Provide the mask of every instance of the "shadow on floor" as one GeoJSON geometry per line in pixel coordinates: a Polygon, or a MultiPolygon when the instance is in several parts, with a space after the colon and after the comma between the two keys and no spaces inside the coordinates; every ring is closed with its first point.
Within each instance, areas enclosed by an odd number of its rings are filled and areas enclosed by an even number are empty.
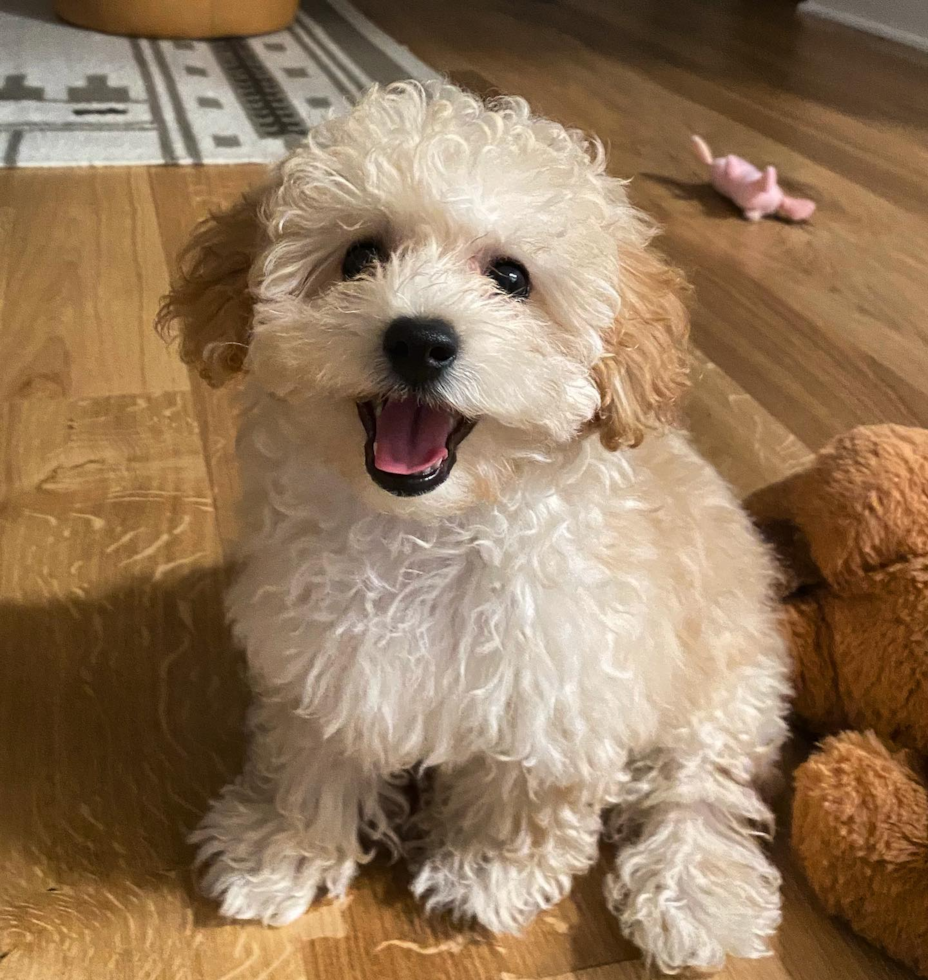
{"type": "Polygon", "coordinates": [[[639,181],[646,181],[660,186],[670,191],[675,199],[695,201],[699,206],[704,217],[716,219],[744,219],[741,211],[736,205],[718,193],[711,185],[704,181],[693,182],[682,180],[651,172],[642,172],[635,179],[639,181]]]}
{"type": "MultiPolygon", "coordinates": [[[[102,947],[138,956],[136,929],[158,926],[158,936],[189,944],[190,930],[261,929],[228,923],[218,917],[214,904],[198,895],[190,869],[193,853],[185,839],[219,789],[240,771],[244,747],[244,720],[248,697],[243,660],[224,623],[222,597],[228,569],[215,566],[168,581],[135,580],[112,592],[51,600],[40,604],[0,603],[3,644],[0,662],[0,706],[9,738],[0,753],[3,793],[0,809],[0,855],[5,873],[0,911],[0,951],[29,957],[29,950],[66,941],[79,951],[102,947]]],[[[326,902],[291,928],[294,938],[352,938],[351,947],[360,975],[376,975],[394,960],[402,976],[427,947],[443,957],[468,949],[465,959],[518,973],[557,972],[601,961],[604,949],[627,958],[635,953],[621,938],[616,920],[606,912],[601,891],[603,865],[577,883],[572,901],[539,922],[525,938],[500,940],[443,916],[425,918],[409,891],[406,867],[380,858],[361,870],[344,914],[326,902]],[[320,934],[319,921],[330,923],[320,934]]]]}
{"type": "Polygon", "coordinates": [[[246,696],[242,658],[233,648],[224,623],[221,598],[226,570],[211,567],[169,582],[133,581],[117,591],[91,597],[72,596],[40,605],[0,604],[3,641],[2,675],[8,704],[7,729],[16,733],[15,745],[8,744],[4,760],[4,805],[0,810],[0,841],[15,867],[29,870],[7,895],[20,894],[26,916],[40,886],[64,910],[68,893],[90,882],[103,886],[112,878],[139,888],[186,876],[191,854],[184,840],[210,798],[241,764],[246,696]]]}

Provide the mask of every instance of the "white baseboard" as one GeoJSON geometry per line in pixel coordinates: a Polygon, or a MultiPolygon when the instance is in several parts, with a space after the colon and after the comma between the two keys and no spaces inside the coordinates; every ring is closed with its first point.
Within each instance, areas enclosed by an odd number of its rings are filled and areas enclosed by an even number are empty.
{"type": "Polygon", "coordinates": [[[811,0],[800,5],[798,9],[801,13],[819,17],[837,22],[860,30],[928,52],[928,37],[909,31],[889,26],[869,18],[834,9],[825,4],[811,0]]]}

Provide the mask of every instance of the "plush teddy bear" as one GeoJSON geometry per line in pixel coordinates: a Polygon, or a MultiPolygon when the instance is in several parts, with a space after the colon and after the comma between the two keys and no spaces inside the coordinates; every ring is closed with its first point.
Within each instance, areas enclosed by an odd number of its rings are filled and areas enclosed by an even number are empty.
{"type": "Polygon", "coordinates": [[[749,497],[747,507],[782,559],[785,575],[784,622],[794,655],[797,716],[815,733],[830,736],[796,772],[791,841],[814,888],[829,912],[839,915],[864,936],[928,978],[928,590],[928,431],[889,424],[857,428],[829,443],[804,470],[749,497]]]}

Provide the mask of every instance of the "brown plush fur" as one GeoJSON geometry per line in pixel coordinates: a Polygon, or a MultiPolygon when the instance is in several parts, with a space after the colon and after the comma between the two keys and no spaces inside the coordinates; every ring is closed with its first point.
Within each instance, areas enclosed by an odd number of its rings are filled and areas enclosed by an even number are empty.
{"type": "Polygon", "coordinates": [[[923,974],[928,976],[928,791],[919,758],[907,750],[891,751],[873,735],[850,732],[826,740],[822,749],[797,771],[793,821],[793,842],[809,877],[828,910],[848,920],[858,932],[923,974]]]}
{"type": "Polygon", "coordinates": [[[815,732],[825,734],[852,728],[876,734],[848,732],[830,740],[796,772],[793,839],[809,878],[825,905],[873,941],[928,976],[928,792],[921,756],[928,752],[928,431],[886,425],[858,428],[828,444],[807,469],[753,495],[746,503],[784,562],[784,626],[794,651],[795,712],[815,732]]]}
{"type": "Polygon", "coordinates": [[[911,557],[928,555],[928,507],[920,502],[928,490],[928,430],[892,425],[876,425],[857,428],[825,445],[809,468],[751,496],[748,506],[763,523],[773,518],[788,520],[800,530],[811,547],[812,558],[826,580],[836,589],[853,589],[866,573],[911,557]]]}

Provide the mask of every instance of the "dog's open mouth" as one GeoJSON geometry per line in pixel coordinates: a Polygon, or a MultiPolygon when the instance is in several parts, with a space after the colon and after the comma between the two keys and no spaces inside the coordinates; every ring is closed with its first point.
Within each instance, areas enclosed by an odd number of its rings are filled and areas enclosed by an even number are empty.
{"type": "Polygon", "coordinates": [[[383,489],[397,496],[416,496],[432,491],[447,479],[455,463],[457,447],[476,424],[453,410],[430,405],[413,398],[388,398],[357,403],[358,411],[366,433],[365,458],[367,471],[375,483],[383,489]]]}

